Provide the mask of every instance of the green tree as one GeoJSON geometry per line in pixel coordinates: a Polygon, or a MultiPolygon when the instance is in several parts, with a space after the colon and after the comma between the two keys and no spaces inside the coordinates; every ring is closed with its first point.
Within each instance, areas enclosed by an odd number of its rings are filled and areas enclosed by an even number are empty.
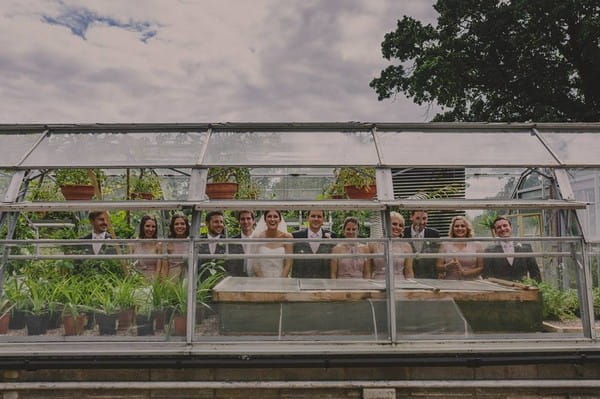
{"type": "Polygon", "coordinates": [[[435,116],[436,121],[596,121],[600,118],[600,4],[597,0],[438,0],[433,7],[439,14],[436,27],[405,16],[398,22],[396,30],[386,34],[382,46],[383,57],[389,60],[399,60],[399,64],[387,66],[370,84],[382,100],[402,92],[419,104],[436,102],[446,111],[435,116]]]}

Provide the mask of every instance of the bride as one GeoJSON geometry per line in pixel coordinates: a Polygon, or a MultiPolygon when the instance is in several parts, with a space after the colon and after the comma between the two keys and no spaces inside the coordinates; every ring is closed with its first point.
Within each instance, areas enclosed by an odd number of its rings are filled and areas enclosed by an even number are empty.
{"type": "MultiPolygon", "coordinates": [[[[284,254],[293,254],[293,243],[267,242],[259,244],[254,244],[253,252],[257,254],[267,255],[270,257],[260,258],[254,258],[251,263],[250,269],[253,274],[258,277],[288,277],[292,264],[292,258],[283,258],[284,254]],[[280,255],[282,257],[274,257],[280,255]]],[[[263,215],[252,235],[252,238],[285,239],[290,239],[294,237],[287,231],[287,226],[282,219],[281,213],[277,210],[268,210],[263,215]]]]}

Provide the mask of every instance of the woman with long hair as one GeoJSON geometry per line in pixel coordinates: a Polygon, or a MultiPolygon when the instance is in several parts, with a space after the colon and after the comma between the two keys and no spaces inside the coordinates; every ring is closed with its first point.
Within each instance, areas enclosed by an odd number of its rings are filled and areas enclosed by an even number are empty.
{"type": "MultiPolygon", "coordinates": [[[[438,278],[442,279],[461,280],[470,280],[479,278],[483,270],[483,258],[476,256],[460,256],[459,253],[479,253],[484,251],[481,243],[473,241],[462,240],[453,242],[449,241],[441,244],[439,250],[440,253],[451,253],[456,255],[437,259],[436,267],[438,274],[438,278]]],[[[473,230],[471,222],[463,216],[455,216],[451,221],[449,231],[449,238],[459,238],[464,239],[473,237],[473,230]]]]}
{"type": "MultiPolygon", "coordinates": [[[[182,257],[173,258],[169,258],[163,273],[165,276],[171,279],[176,279],[184,277],[186,274],[189,245],[189,241],[177,241],[169,242],[167,246],[167,253],[180,255],[182,257]]],[[[175,213],[171,218],[169,228],[169,238],[176,239],[186,239],[189,237],[190,229],[190,225],[187,216],[181,213],[175,213]]]]}
{"type": "MultiPolygon", "coordinates": [[[[365,278],[367,279],[371,277],[371,260],[367,257],[352,257],[350,258],[333,258],[330,264],[331,278],[334,279],[338,278],[342,279],[349,278],[365,278]]],[[[370,253],[369,246],[353,241],[346,243],[340,243],[333,248],[332,253],[337,254],[366,254],[370,253]]],[[[342,233],[345,238],[352,239],[358,238],[359,224],[358,219],[354,217],[347,217],[344,221],[342,229],[342,233]]]]}
{"type": "MultiPolygon", "coordinates": [[[[163,264],[162,260],[157,258],[139,258],[134,263],[134,268],[148,279],[152,279],[161,276],[163,264]]],[[[144,215],[140,222],[138,230],[138,239],[157,239],[157,220],[153,215],[144,215]]],[[[131,252],[134,254],[162,254],[162,247],[161,243],[154,241],[150,242],[140,242],[134,243],[131,247],[131,252]]]]}

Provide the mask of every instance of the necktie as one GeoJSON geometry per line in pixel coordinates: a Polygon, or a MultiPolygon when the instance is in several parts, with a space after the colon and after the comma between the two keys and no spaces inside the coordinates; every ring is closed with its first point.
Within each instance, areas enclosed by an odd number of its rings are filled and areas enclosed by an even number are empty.
{"type": "MultiPolygon", "coordinates": [[[[506,241],[508,242],[503,242],[502,245],[504,253],[509,254],[513,254],[514,252],[514,245],[512,241],[506,241]]],[[[514,257],[510,256],[506,258],[509,264],[512,266],[514,261],[514,257]]]]}
{"type": "MultiPolygon", "coordinates": [[[[319,246],[319,242],[310,242],[310,246],[313,253],[316,253],[318,250],[319,246]]],[[[314,239],[318,239],[319,237],[319,235],[314,233],[310,233],[310,237],[308,238],[314,239]]]]}

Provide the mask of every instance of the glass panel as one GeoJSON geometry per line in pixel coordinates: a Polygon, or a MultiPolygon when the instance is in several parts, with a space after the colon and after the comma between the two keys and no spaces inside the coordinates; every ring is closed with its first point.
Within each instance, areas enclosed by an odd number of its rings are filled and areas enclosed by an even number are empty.
{"type": "Polygon", "coordinates": [[[333,169],[328,168],[256,168],[251,170],[252,180],[261,188],[260,199],[287,200],[312,200],[323,198],[324,191],[334,180],[333,169]]]}
{"type": "Polygon", "coordinates": [[[12,179],[13,174],[14,172],[12,171],[0,169],[0,199],[4,199],[4,197],[12,179]]]}
{"type": "Polygon", "coordinates": [[[388,165],[401,166],[441,166],[445,165],[458,166],[554,166],[558,164],[537,138],[526,131],[518,133],[513,132],[385,132],[377,131],[379,149],[382,154],[383,162],[388,165]]]}
{"type": "Polygon", "coordinates": [[[577,211],[586,239],[590,241],[600,241],[600,169],[568,169],[569,178],[573,192],[577,201],[587,202],[589,204],[585,210],[577,211]]]}
{"type": "Polygon", "coordinates": [[[415,247],[413,267],[416,278],[396,285],[398,302],[396,307],[397,317],[404,319],[405,325],[398,321],[398,334],[399,340],[417,337],[439,339],[439,333],[450,338],[526,336],[551,339],[553,332],[562,336],[582,337],[582,324],[579,314],[578,282],[582,279],[578,274],[582,249],[579,240],[559,238],[527,239],[515,238],[510,241],[478,238],[470,240],[425,238],[418,240],[403,240],[422,247],[415,247]],[[505,249],[504,244],[512,243],[511,249],[505,249]],[[507,256],[506,250],[513,255],[507,256]]]}
{"type": "Polygon", "coordinates": [[[153,132],[151,133],[92,133],[70,134],[54,134],[44,140],[27,158],[23,165],[35,167],[90,166],[145,166],[160,165],[176,167],[181,166],[191,166],[196,164],[202,149],[207,140],[208,134],[204,132],[153,132]]]}
{"type": "Polygon", "coordinates": [[[211,137],[203,164],[210,165],[262,165],[266,166],[307,165],[340,165],[365,166],[378,164],[378,158],[371,133],[367,132],[213,132],[211,137]]]}
{"type": "Polygon", "coordinates": [[[600,136],[596,133],[560,133],[540,132],[541,137],[547,142],[551,149],[557,156],[562,163],[573,165],[589,165],[593,166],[598,165],[599,161],[598,156],[600,152],[600,136]]]}
{"type": "MultiPolygon", "coordinates": [[[[214,288],[211,295],[198,296],[198,307],[204,310],[196,328],[196,340],[274,340],[317,341],[382,341],[389,340],[385,281],[378,275],[374,280],[371,274],[371,256],[368,244],[375,244],[374,240],[365,241],[332,239],[325,237],[321,239],[300,238],[301,234],[292,241],[255,240],[250,244],[240,240],[229,240],[216,243],[212,240],[200,240],[198,245],[200,269],[200,285],[207,284],[207,276],[215,276],[208,270],[221,267],[224,274],[232,276],[220,281],[214,288]],[[291,264],[290,277],[283,277],[285,268],[291,264]]],[[[199,286],[198,293],[207,292],[199,286]]]]}
{"type": "Polygon", "coordinates": [[[34,144],[40,136],[40,133],[34,133],[30,134],[0,134],[0,167],[14,167],[34,144]]]}
{"type": "Polygon", "coordinates": [[[9,338],[12,342],[28,334],[23,340],[60,342],[66,340],[82,341],[131,340],[175,341],[183,339],[176,320],[181,313],[185,314],[187,299],[187,281],[180,279],[155,278],[156,265],[164,258],[175,259],[188,256],[187,252],[169,251],[175,241],[140,240],[131,241],[99,240],[57,241],[1,242],[0,247],[9,252],[4,269],[2,285],[4,298],[12,305],[8,329],[0,339],[9,338]],[[164,253],[160,253],[157,248],[164,248],[164,253]]]}

